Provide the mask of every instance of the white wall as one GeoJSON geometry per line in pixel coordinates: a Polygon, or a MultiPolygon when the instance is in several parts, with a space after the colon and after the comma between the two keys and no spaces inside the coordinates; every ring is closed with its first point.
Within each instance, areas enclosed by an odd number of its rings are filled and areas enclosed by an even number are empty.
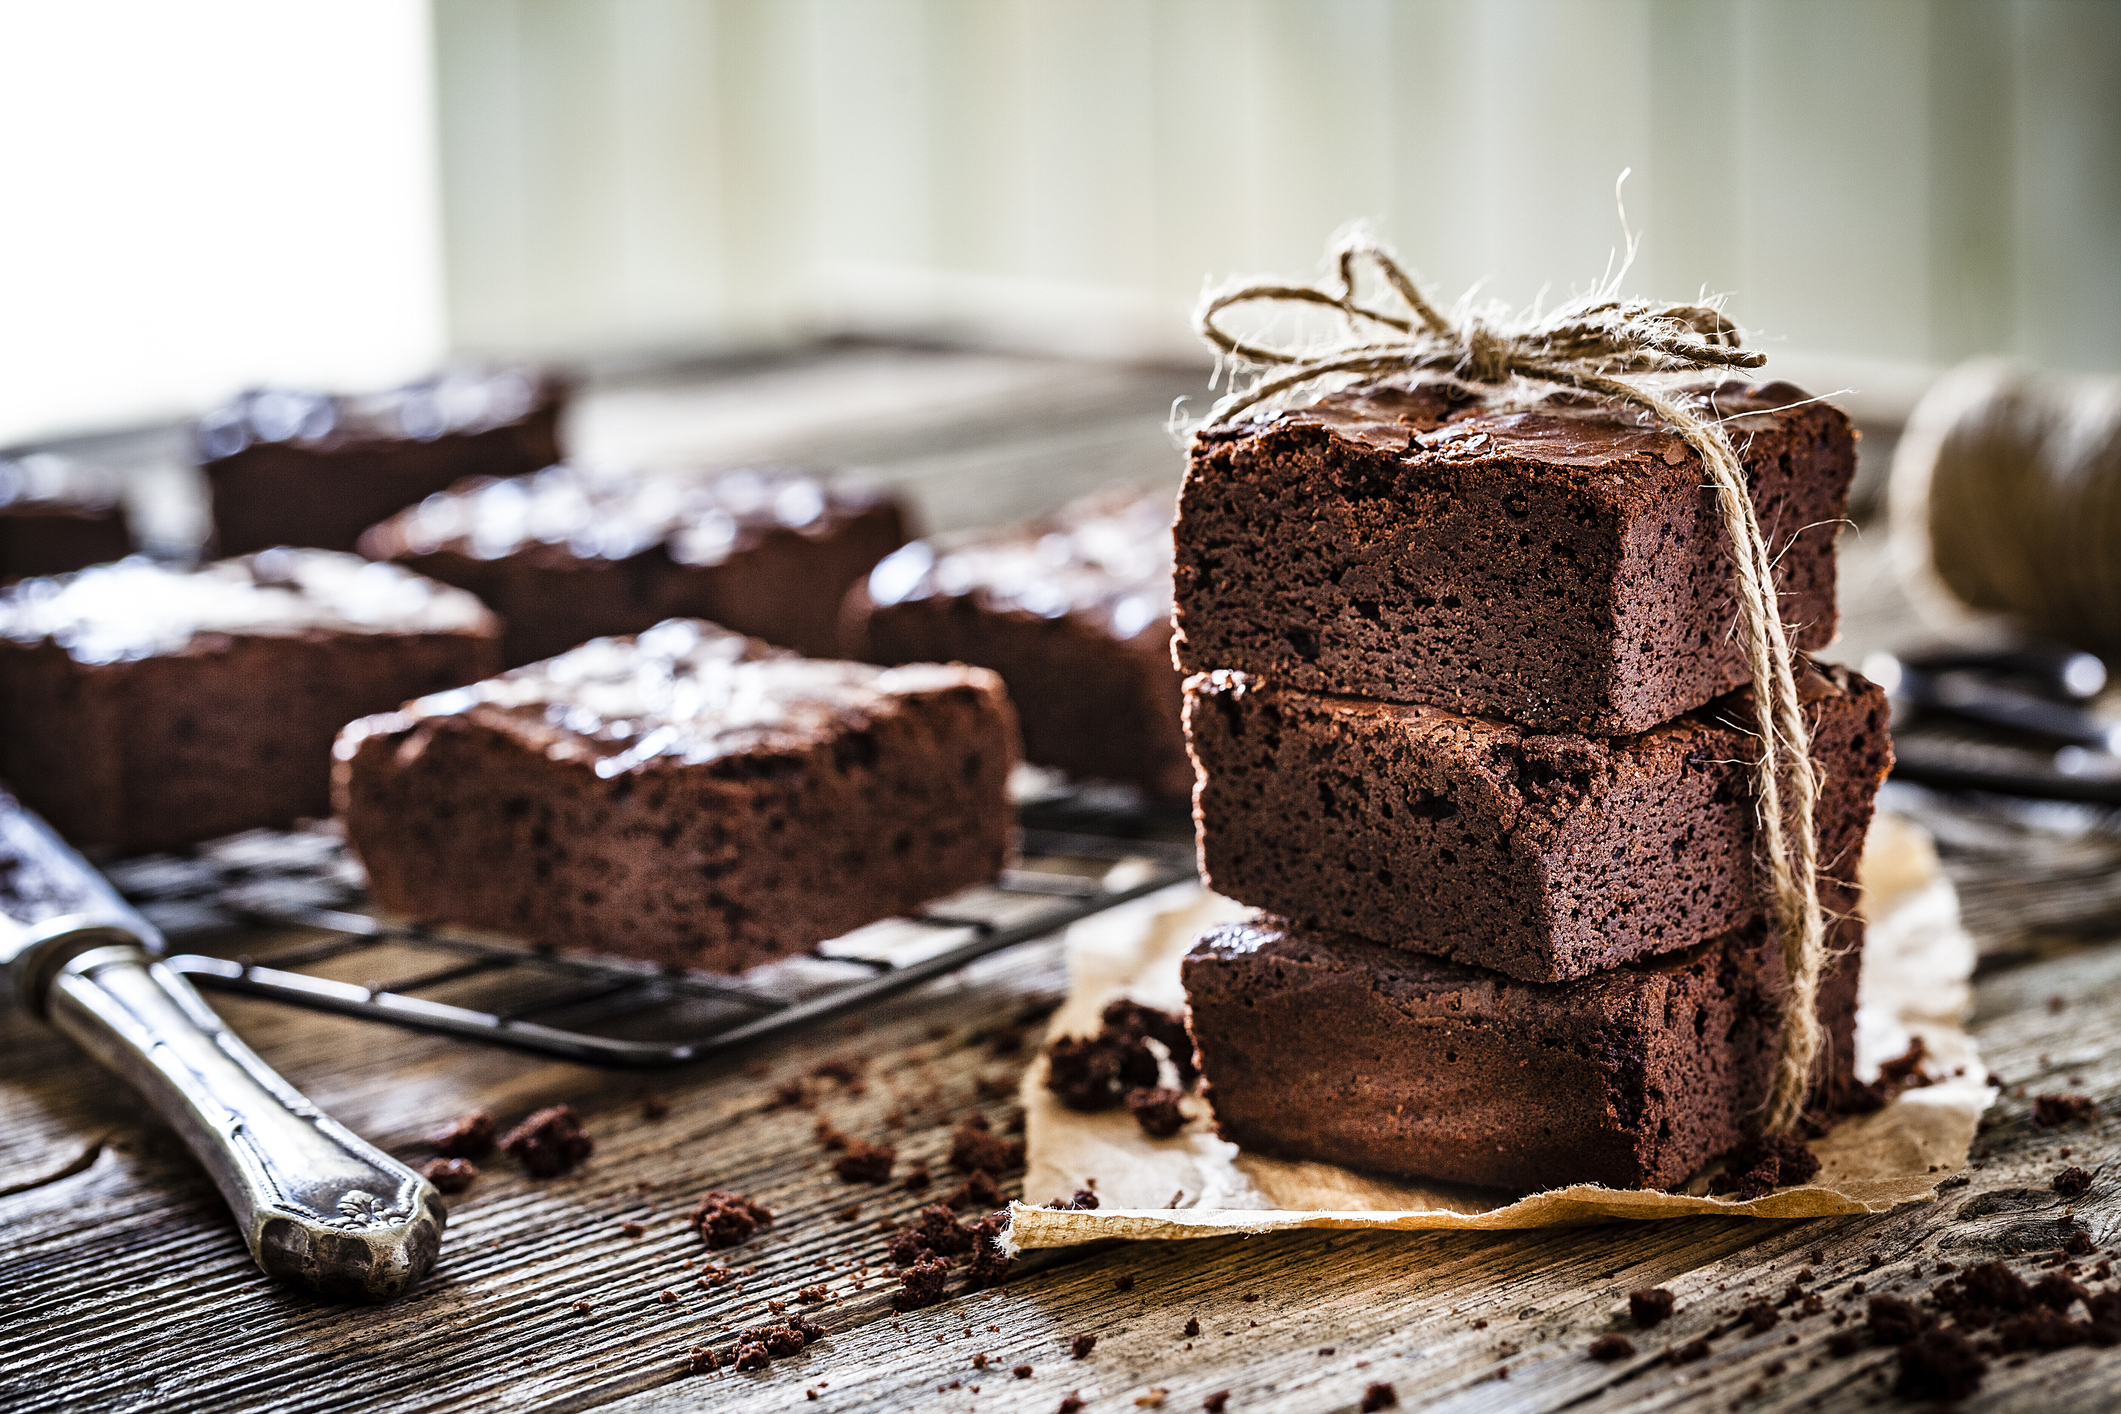
{"type": "Polygon", "coordinates": [[[1628,213],[1646,236],[1632,285],[1642,293],[1733,292],[1732,311],[1791,366],[1874,369],[1880,378],[1994,349],[2084,368],[2121,363],[2121,4],[2087,0],[697,0],[436,0],[454,337],[469,347],[549,350],[697,348],[832,329],[931,329],[1045,347],[1162,353],[1189,347],[1183,315],[1209,273],[1308,270],[1328,232],[1350,217],[1372,217],[1425,276],[1453,296],[1475,281],[1513,301],[1589,282],[1620,238],[1612,183],[1629,166],[1628,213]]]}
{"type": "Polygon", "coordinates": [[[428,12],[421,0],[70,0],[0,5],[0,442],[186,413],[257,380],[364,386],[406,376],[433,362],[445,349],[428,12]]]}

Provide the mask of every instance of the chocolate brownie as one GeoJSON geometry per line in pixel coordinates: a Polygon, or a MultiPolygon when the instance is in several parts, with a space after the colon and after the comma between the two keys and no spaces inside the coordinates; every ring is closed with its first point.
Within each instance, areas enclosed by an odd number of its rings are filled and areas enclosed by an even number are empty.
{"type": "Polygon", "coordinates": [[[338,553],[278,549],[185,571],[134,558],[56,578],[28,579],[0,594],[0,770],[27,803],[76,844],[127,850],[170,848],[252,827],[286,824],[330,810],[331,743],[345,722],[495,671],[500,633],[492,615],[471,596],[398,569],[338,553]]]}
{"type": "Polygon", "coordinates": [[[283,389],[250,390],[200,420],[194,430],[195,451],[210,487],[217,551],[235,555],[282,544],[350,551],[367,527],[467,476],[510,476],[535,470],[561,459],[557,428],[568,388],[557,378],[530,369],[467,367],[372,395],[342,396],[283,389]]]}
{"type": "MultiPolygon", "coordinates": [[[[1732,931],[1678,954],[1559,983],[1541,984],[1263,917],[1210,930],[1182,964],[1194,1035],[1219,1134],[1254,1152],[1521,1192],[1586,1181],[1618,1188],[1667,1188],[1758,1131],[1779,1040],[1780,950],[1763,923],[1732,931]]],[[[1829,943],[1842,953],[1821,986],[1818,1009],[1826,1040],[1818,1074],[1822,1095],[1853,1085],[1854,1008],[1863,924],[1849,917],[1834,925],[1829,943]]]]}
{"type": "MultiPolygon", "coordinates": [[[[1196,806],[1203,875],[1217,892],[1287,917],[1543,982],[1576,977],[1638,957],[1690,946],[1763,915],[1764,885],[1758,857],[1750,687],[1634,737],[1546,735],[1437,708],[1323,696],[1268,685],[1239,673],[1213,673],[1190,680],[1187,724],[1200,778],[1196,806]]],[[[1892,762],[1885,694],[1852,670],[1800,662],[1798,676],[1823,787],[1815,815],[1824,903],[1831,913],[1853,908],[1855,871],[1876,792],[1892,762]]]]}
{"type": "Polygon", "coordinates": [[[1169,649],[1172,502],[1169,494],[1114,489],[1080,501],[1051,517],[999,531],[907,545],[886,559],[847,597],[843,651],[868,661],[962,661],[992,668],[1003,678],[1020,713],[1027,759],[1079,776],[1134,783],[1156,796],[1183,800],[1193,784],[1180,726],[1180,674],[1173,669],[1169,649]]]}
{"type": "Polygon", "coordinates": [[[59,574],[118,559],[132,552],[132,537],[116,477],[50,454],[34,454],[14,459],[0,458],[0,583],[25,577],[59,574]]]}
{"type": "MultiPolygon", "coordinates": [[[[1220,428],[1197,438],[1176,524],[1176,661],[1189,670],[1239,669],[1294,688],[1432,705],[1545,730],[1610,735],[1643,732],[1747,682],[1726,536],[1697,456],[1677,437],[1630,411],[1553,399],[1529,411],[1495,411],[1437,387],[1381,385],[1333,394],[1315,404],[1220,428]]],[[[1798,648],[1824,647],[1836,633],[1834,543],[1854,465],[1854,437],[1846,416],[1785,383],[1721,385],[1711,403],[1735,442],[1776,567],[1781,613],[1798,648]]]]}
{"type": "Polygon", "coordinates": [[[500,614],[506,626],[504,652],[511,667],[551,656],[595,637],[639,632],[669,617],[697,617],[821,659],[838,655],[838,608],[849,587],[905,540],[902,507],[886,492],[783,468],[744,468],[709,476],[631,475],[562,463],[525,478],[468,480],[376,526],[361,538],[362,551],[473,591],[500,614]]]}
{"type": "Polygon", "coordinates": [[[349,725],[337,744],[336,804],[380,906],[396,913],[496,930],[543,944],[728,973],[791,953],[995,875],[1003,865],[1014,823],[1005,785],[1016,756],[1014,717],[998,678],[983,669],[927,664],[893,668],[802,658],[697,620],[669,620],[638,636],[594,640],[559,657],[349,725]]]}

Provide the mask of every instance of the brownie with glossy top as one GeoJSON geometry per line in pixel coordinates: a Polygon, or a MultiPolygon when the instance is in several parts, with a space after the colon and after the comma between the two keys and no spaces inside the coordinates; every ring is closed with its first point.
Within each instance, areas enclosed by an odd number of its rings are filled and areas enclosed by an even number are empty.
{"type": "Polygon", "coordinates": [[[1017,755],[1015,719],[998,678],[982,668],[921,664],[894,668],[803,658],[699,620],[669,620],[635,637],[596,639],[565,654],[350,725],[337,742],[336,806],[380,907],[421,920],[469,925],[564,949],[617,954],[727,973],[789,954],[994,876],[1004,865],[1015,823],[1005,785],[1017,755]]]}
{"type": "Polygon", "coordinates": [[[473,591],[504,619],[506,660],[513,666],[549,657],[595,637],[637,633],[669,617],[699,617],[822,659],[838,655],[840,605],[849,588],[905,540],[905,514],[896,498],[878,488],[783,467],[746,467],[714,473],[624,473],[562,463],[523,478],[469,480],[376,526],[361,538],[362,551],[473,591]]]}
{"type": "Polygon", "coordinates": [[[188,571],[135,558],[54,578],[30,578],[0,594],[0,770],[22,799],[76,844],[127,851],[166,848],[329,812],[332,742],[345,723],[415,697],[470,682],[497,670],[499,630],[491,614],[470,595],[399,569],[339,553],[277,549],[188,571]]]}
{"type": "Polygon", "coordinates": [[[514,476],[560,460],[558,426],[569,389],[563,379],[529,368],[464,366],[382,392],[346,396],[291,389],[250,390],[200,419],[194,430],[195,451],[211,493],[214,539],[219,553],[233,556],[281,544],[351,551],[366,528],[467,476],[514,476]]]}
{"type": "MultiPolygon", "coordinates": [[[[1706,703],[1750,680],[1741,646],[1728,543],[1698,458],[1678,437],[1630,410],[1553,399],[1528,410],[1498,411],[1438,387],[1373,385],[1215,430],[1196,439],[1175,528],[1176,660],[1187,671],[1238,670],[1304,690],[1428,704],[1548,731],[1611,735],[1639,732],[1706,703]]],[[[1708,400],[1735,444],[1775,563],[1780,612],[1798,648],[1823,648],[1836,634],[1834,544],[1855,464],[1854,434],[1845,415],[1786,384],[1724,384],[1708,400]]]]}
{"type": "Polygon", "coordinates": [[[1080,777],[1133,783],[1157,798],[1184,799],[1193,785],[1181,727],[1181,676],[1172,666],[1169,648],[1171,494],[1120,488],[1092,495],[1051,516],[1006,529],[908,544],[880,563],[846,598],[843,643],[848,655],[877,662],[962,661],[989,667],[1001,675],[1020,714],[1027,759],[1080,777]]]}

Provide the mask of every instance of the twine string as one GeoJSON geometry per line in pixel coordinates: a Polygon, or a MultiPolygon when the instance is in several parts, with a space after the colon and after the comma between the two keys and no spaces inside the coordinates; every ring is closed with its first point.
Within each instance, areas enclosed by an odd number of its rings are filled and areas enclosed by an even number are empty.
{"type": "Polygon", "coordinates": [[[1760,743],[1755,778],[1771,913],[1788,978],[1778,1054],[1764,1122],[1769,1133],[1788,1132],[1800,1122],[1822,1038],[1816,1015],[1817,990],[1828,955],[1823,915],[1818,899],[1814,818],[1818,789],[1789,643],[1777,606],[1769,546],[1758,522],[1741,463],[1719,423],[1691,403],[1658,391],[1645,377],[1761,367],[1765,357],[1741,348],[1738,331],[1713,304],[1666,304],[1614,297],[1613,282],[1542,315],[1463,314],[1454,322],[1433,305],[1388,250],[1358,232],[1339,240],[1331,253],[1336,282],[1328,287],[1278,283],[1239,284],[1209,293],[1196,314],[1196,329],[1238,370],[1256,371],[1214,405],[1204,427],[1220,427],[1248,410],[1338,377],[1361,379],[1411,373],[1491,396],[1516,380],[1566,387],[1641,408],[1678,435],[1701,458],[1729,542],[1746,657],[1752,678],[1753,729],[1760,743]],[[1231,334],[1218,321],[1231,308],[1280,304],[1318,305],[1340,312],[1345,335],[1330,345],[1289,348],[1231,334]],[[1358,300],[1358,274],[1368,267],[1404,308],[1399,313],[1358,300]]]}

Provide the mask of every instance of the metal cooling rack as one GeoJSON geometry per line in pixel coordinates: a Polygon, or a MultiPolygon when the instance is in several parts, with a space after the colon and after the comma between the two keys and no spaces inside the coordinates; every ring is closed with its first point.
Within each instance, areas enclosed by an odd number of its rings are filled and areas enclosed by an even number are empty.
{"type": "Polygon", "coordinates": [[[1021,862],[993,882],[820,945],[816,954],[784,959],[733,978],[602,956],[557,953],[467,931],[400,926],[369,916],[360,869],[330,829],[249,832],[177,856],[155,856],[111,864],[104,873],[173,944],[165,963],[200,987],[593,1064],[647,1069],[682,1064],[756,1043],[863,1007],[1108,909],[1196,877],[1191,844],[1171,838],[1175,819],[1077,794],[1024,806],[1021,862]],[[179,951],[181,945],[240,945],[245,932],[271,937],[270,951],[230,957],[179,951]]]}

